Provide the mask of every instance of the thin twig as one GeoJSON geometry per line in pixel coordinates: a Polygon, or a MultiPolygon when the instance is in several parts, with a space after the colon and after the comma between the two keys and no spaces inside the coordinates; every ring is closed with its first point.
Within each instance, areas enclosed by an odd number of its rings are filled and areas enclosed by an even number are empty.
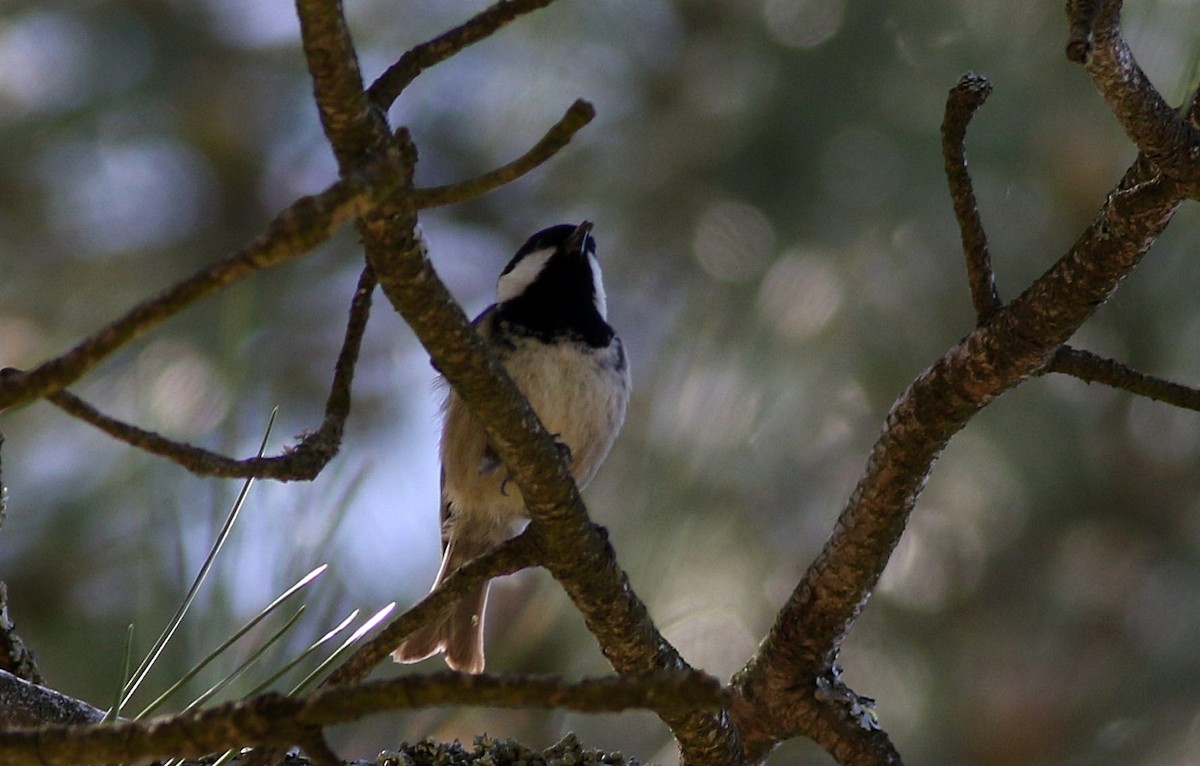
{"type": "Polygon", "coordinates": [[[505,542],[463,566],[448,577],[441,586],[395,619],[368,641],[362,644],[353,654],[322,682],[321,688],[361,681],[407,637],[421,626],[428,624],[470,589],[491,579],[510,574],[535,565],[537,552],[530,535],[526,532],[505,542]]]}
{"type": "Polygon", "coordinates": [[[1191,387],[1142,373],[1114,360],[1102,357],[1091,352],[1064,346],[1053,357],[1045,371],[1065,374],[1090,383],[1094,382],[1189,410],[1200,411],[1200,388],[1191,387]]]}
{"type": "Polygon", "coordinates": [[[0,411],[44,397],[76,381],[116,350],[191,305],[252,274],[279,265],[306,253],[327,239],[345,223],[368,212],[377,202],[395,190],[400,180],[392,157],[373,164],[367,171],[352,174],[316,195],[301,198],[275,217],[263,234],[229,257],[210,266],[152,298],[145,300],[121,317],[82,341],[69,351],[27,372],[9,369],[0,372],[0,411]]]}
{"type": "Polygon", "coordinates": [[[595,109],[589,102],[577,99],[557,123],[551,127],[535,145],[519,158],[499,168],[471,179],[444,186],[414,189],[412,196],[414,206],[423,209],[459,203],[480,197],[524,175],[544,163],[567,145],[576,133],[590,122],[595,117],[595,109]]]}
{"type": "Polygon", "coordinates": [[[978,324],[982,324],[1002,306],[991,263],[986,235],[979,212],[967,163],[965,148],[966,128],[974,114],[990,95],[993,86],[987,79],[972,73],[965,73],[949,93],[942,128],[942,145],[944,164],[955,215],[959,225],[971,294],[978,324]]]}
{"type": "Polygon", "coordinates": [[[409,84],[426,69],[446,60],[465,48],[490,36],[520,16],[549,5],[553,0],[501,0],[460,25],[431,40],[412,48],[375,80],[367,91],[370,102],[382,111],[386,111],[409,84]]]}
{"type": "Polygon", "coordinates": [[[351,304],[344,340],[335,368],[334,378],[326,404],[325,417],[319,429],[304,436],[299,443],[278,456],[235,459],[192,445],[176,441],[105,415],[86,402],[65,390],[50,394],[47,399],[64,411],[135,447],[178,463],[194,474],[230,478],[266,478],[284,481],[297,480],[313,480],[337,453],[340,447],[344,424],[350,410],[350,394],[355,365],[370,312],[371,296],[377,282],[370,266],[366,266],[360,276],[351,304]]]}

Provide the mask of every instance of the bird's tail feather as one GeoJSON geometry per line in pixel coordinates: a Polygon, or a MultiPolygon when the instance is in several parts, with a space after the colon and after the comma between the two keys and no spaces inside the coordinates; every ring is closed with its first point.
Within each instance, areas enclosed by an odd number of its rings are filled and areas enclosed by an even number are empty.
{"type": "MultiPolygon", "coordinates": [[[[395,661],[403,663],[413,663],[442,652],[447,663],[452,669],[476,675],[484,670],[484,615],[489,583],[484,583],[471,590],[433,622],[410,635],[392,654],[395,661]]],[[[439,573],[433,587],[435,591],[447,576],[461,565],[483,552],[483,546],[464,546],[452,540],[447,547],[439,573]]]]}

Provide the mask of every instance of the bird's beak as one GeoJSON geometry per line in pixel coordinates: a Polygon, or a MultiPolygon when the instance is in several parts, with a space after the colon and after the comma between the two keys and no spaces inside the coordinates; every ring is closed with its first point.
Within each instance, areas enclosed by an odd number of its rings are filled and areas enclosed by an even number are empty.
{"type": "Polygon", "coordinates": [[[566,244],[569,252],[584,252],[586,241],[593,227],[592,223],[588,221],[582,221],[576,228],[568,239],[566,244]]]}

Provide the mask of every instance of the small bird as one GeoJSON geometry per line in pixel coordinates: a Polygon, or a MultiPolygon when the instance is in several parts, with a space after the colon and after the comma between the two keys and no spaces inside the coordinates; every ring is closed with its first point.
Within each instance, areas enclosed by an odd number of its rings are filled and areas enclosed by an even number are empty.
{"type": "MultiPolygon", "coordinates": [[[[607,321],[606,299],[590,221],[576,225],[562,224],[537,232],[520,248],[498,277],[496,303],[482,312],[472,323],[557,442],[579,489],[588,485],[606,456],[624,420],[630,389],[629,367],[621,341],[607,321]]],[[[507,539],[528,515],[522,495],[488,441],[486,433],[457,394],[451,390],[446,404],[441,443],[441,514],[443,559],[432,589],[436,589],[453,571],[507,539]]],[[[439,620],[415,632],[392,653],[395,661],[413,663],[441,652],[451,669],[477,674],[484,670],[484,615],[488,586],[486,582],[449,608],[439,620]]]]}

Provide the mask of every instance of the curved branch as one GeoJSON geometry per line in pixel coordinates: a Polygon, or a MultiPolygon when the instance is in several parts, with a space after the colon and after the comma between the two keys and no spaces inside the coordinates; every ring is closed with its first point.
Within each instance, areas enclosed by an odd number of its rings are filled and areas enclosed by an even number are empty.
{"type": "Polygon", "coordinates": [[[176,757],[192,757],[249,745],[289,745],[301,742],[314,743],[314,730],[351,721],[372,713],[439,705],[471,705],[510,708],[567,709],[583,712],[613,712],[641,708],[665,711],[720,708],[725,698],[717,680],[698,672],[682,672],[590,679],[570,684],[556,678],[478,676],[450,673],[427,676],[408,676],[395,679],[327,689],[301,699],[271,694],[173,717],[82,726],[48,726],[0,731],[0,761],[9,766],[72,766],[79,763],[125,762],[176,757]]]}
{"type": "MultiPolygon", "coordinates": [[[[614,668],[621,673],[687,668],[685,662],[654,626],[643,603],[631,589],[605,537],[591,524],[577,488],[560,461],[557,447],[513,382],[491,354],[432,267],[418,233],[415,210],[405,195],[399,195],[395,203],[367,217],[362,227],[367,256],[379,276],[381,289],[418,337],[438,367],[488,433],[489,441],[520,487],[532,520],[529,529],[540,551],[539,560],[564,587],[614,668]]],[[[697,712],[664,716],[679,742],[686,764],[740,763],[742,756],[736,733],[723,714],[697,712]]],[[[403,130],[396,135],[403,154],[411,158],[416,153],[403,130]]]]}
{"type": "Polygon", "coordinates": [[[594,119],[596,109],[588,102],[581,99],[575,101],[560,120],[527,152],[512,162],[475,178],[444,186],[413,189],[412,203],[418,210],[459,203],[480,197],[523,176],[545,162],[567,145],[577,132],[594,119]]]}
{"type": "Polygon", "coordinates": [[[275,217],[262,235],[229,257],[212,265],[154,297],[140,303],[127,313],[60,356],[47,361],[30,371],[4,370],[0,376],[0,411],[44,397],[76,381],[119,348],[191,305],[246,277],[301,256],[325,241],[342,225],[372,209],[378,202],[396,191],[400,183],[398,168],[391,156],[332,185],[319,194],[301,198],[275,217]]]}
{"type": "Polygon", "coordinates": [[[1090,45],[1084,62],[1089,75],[1129,137],[1139,149],[1162,173],[1179,182],[1195,184],[1200,178],[1200,132],[1164,100],[1145,75],[1120,32],[1119,19],[1123,3],[1119,0],[1106,0],[1101,3],[1074,1],[1068,5],[1068,12],[1074,11],[1072,18],[1071,44],[1077,49],[1082,30],[1089,31],[1090,45]]]}
{"type": "Polygon", "coordinates": [[[942,128],[942,148],[945,168],[955,215],[959,225],[973,305],[976,313],[977,323],[981,324],[1002,306],[991,264],[986,235],[978,209],[965,153],[965,135],[967,126],[974,114],[986,101],[992,90],[992,85],[986,78],[966,72],[951,90],[947,100],[942,128]]]}
{"type": "Polygon", "coordinates": [[[1147,180],[1145,165],[1137,162],[1087,230],[1062,258],[1018,297],[946,353],[916,379],[893,405],[861,478],[824,547],[784,605],[756,655],[735,678],[735,720],[743,731],[747,753],[766,754],[781,740],[800,734],[815,736],[796,714],[815,684],[836,662],[840,646],[875,586],[904,528],[935,460],[951,437],[997,396],[1044,369],[1056,352],[1139,262],[1188,194],[1186,189],[1166,179],[1147,180]]]}
{"type": "MultiPolygon", "coordinates": [[[[575,484],[563,466],[555,444],[513,382],[490,353],[432,267],[420,237],[411,191],[416,150],[407,131],[401,128],[388,144],[399,153],[404,169],[404,185],[395,199],[358,221],[368,260],[378,275],[382,291],[418,337],[438,367],[488,433],[489,442],[519,485],[532,521],[529,529],[541,551],[540,561],[563,586],[581,613],[613,667],[623,674],[688,668],[685,662],[654,626],[643,603],[633,592],[606,539],[591,524],[575,484]]],[[[340,15],[336,8],[321,9],[317,0],[297,0],[301,16],[312,15],[301,27],[326,130],[343,171],[368,158],[373,150],[369,145],[341,144],[335,116],[325,102],[338,100],[322,94],[339,90],[356,74],[352,47],[339,25],[340,15]],[[344,56],[344,63],[321,61],[322,56],[344,56]]],[[[661,714],[677,738],[685,764],[737,764],[745,761],[735,732],[724,712],[691,711],[661,714]]],[[[519,0],[512,0],[511,7],[524,7],[519,0]]]]}
{"type": "Polygon", "coordinates": [[[319,429],[304,436],[299,443],[278,456],[235,459],[198,447],[166,438],[158,434],[108,416],[64,389],[51,394],[46,398],[65,412],[90,424],[115,438],[142,450],[169,459],[195,474],[228,478],[266,478],[284,481],[314,479],[339,451],[345,421],[349,414],[351,401],[350,391],[356,362],[370,311],[372,293],[377,283],[372,269],[368,265],[362,273],[353,298],[342,348],[335,366],[334,378],[326,404],[325,417],[319,429]]]}
{"type": "Polygon", "coordinates": [[[410,83],[425,70],[453,56],[465,48],[490,36],[520,16],[549,5],[553,0],[501,0],[473,17],[461,25],[411,49],[374,81],[367,92],[370,102],[381,110],[386,111],[410,83]]]}

